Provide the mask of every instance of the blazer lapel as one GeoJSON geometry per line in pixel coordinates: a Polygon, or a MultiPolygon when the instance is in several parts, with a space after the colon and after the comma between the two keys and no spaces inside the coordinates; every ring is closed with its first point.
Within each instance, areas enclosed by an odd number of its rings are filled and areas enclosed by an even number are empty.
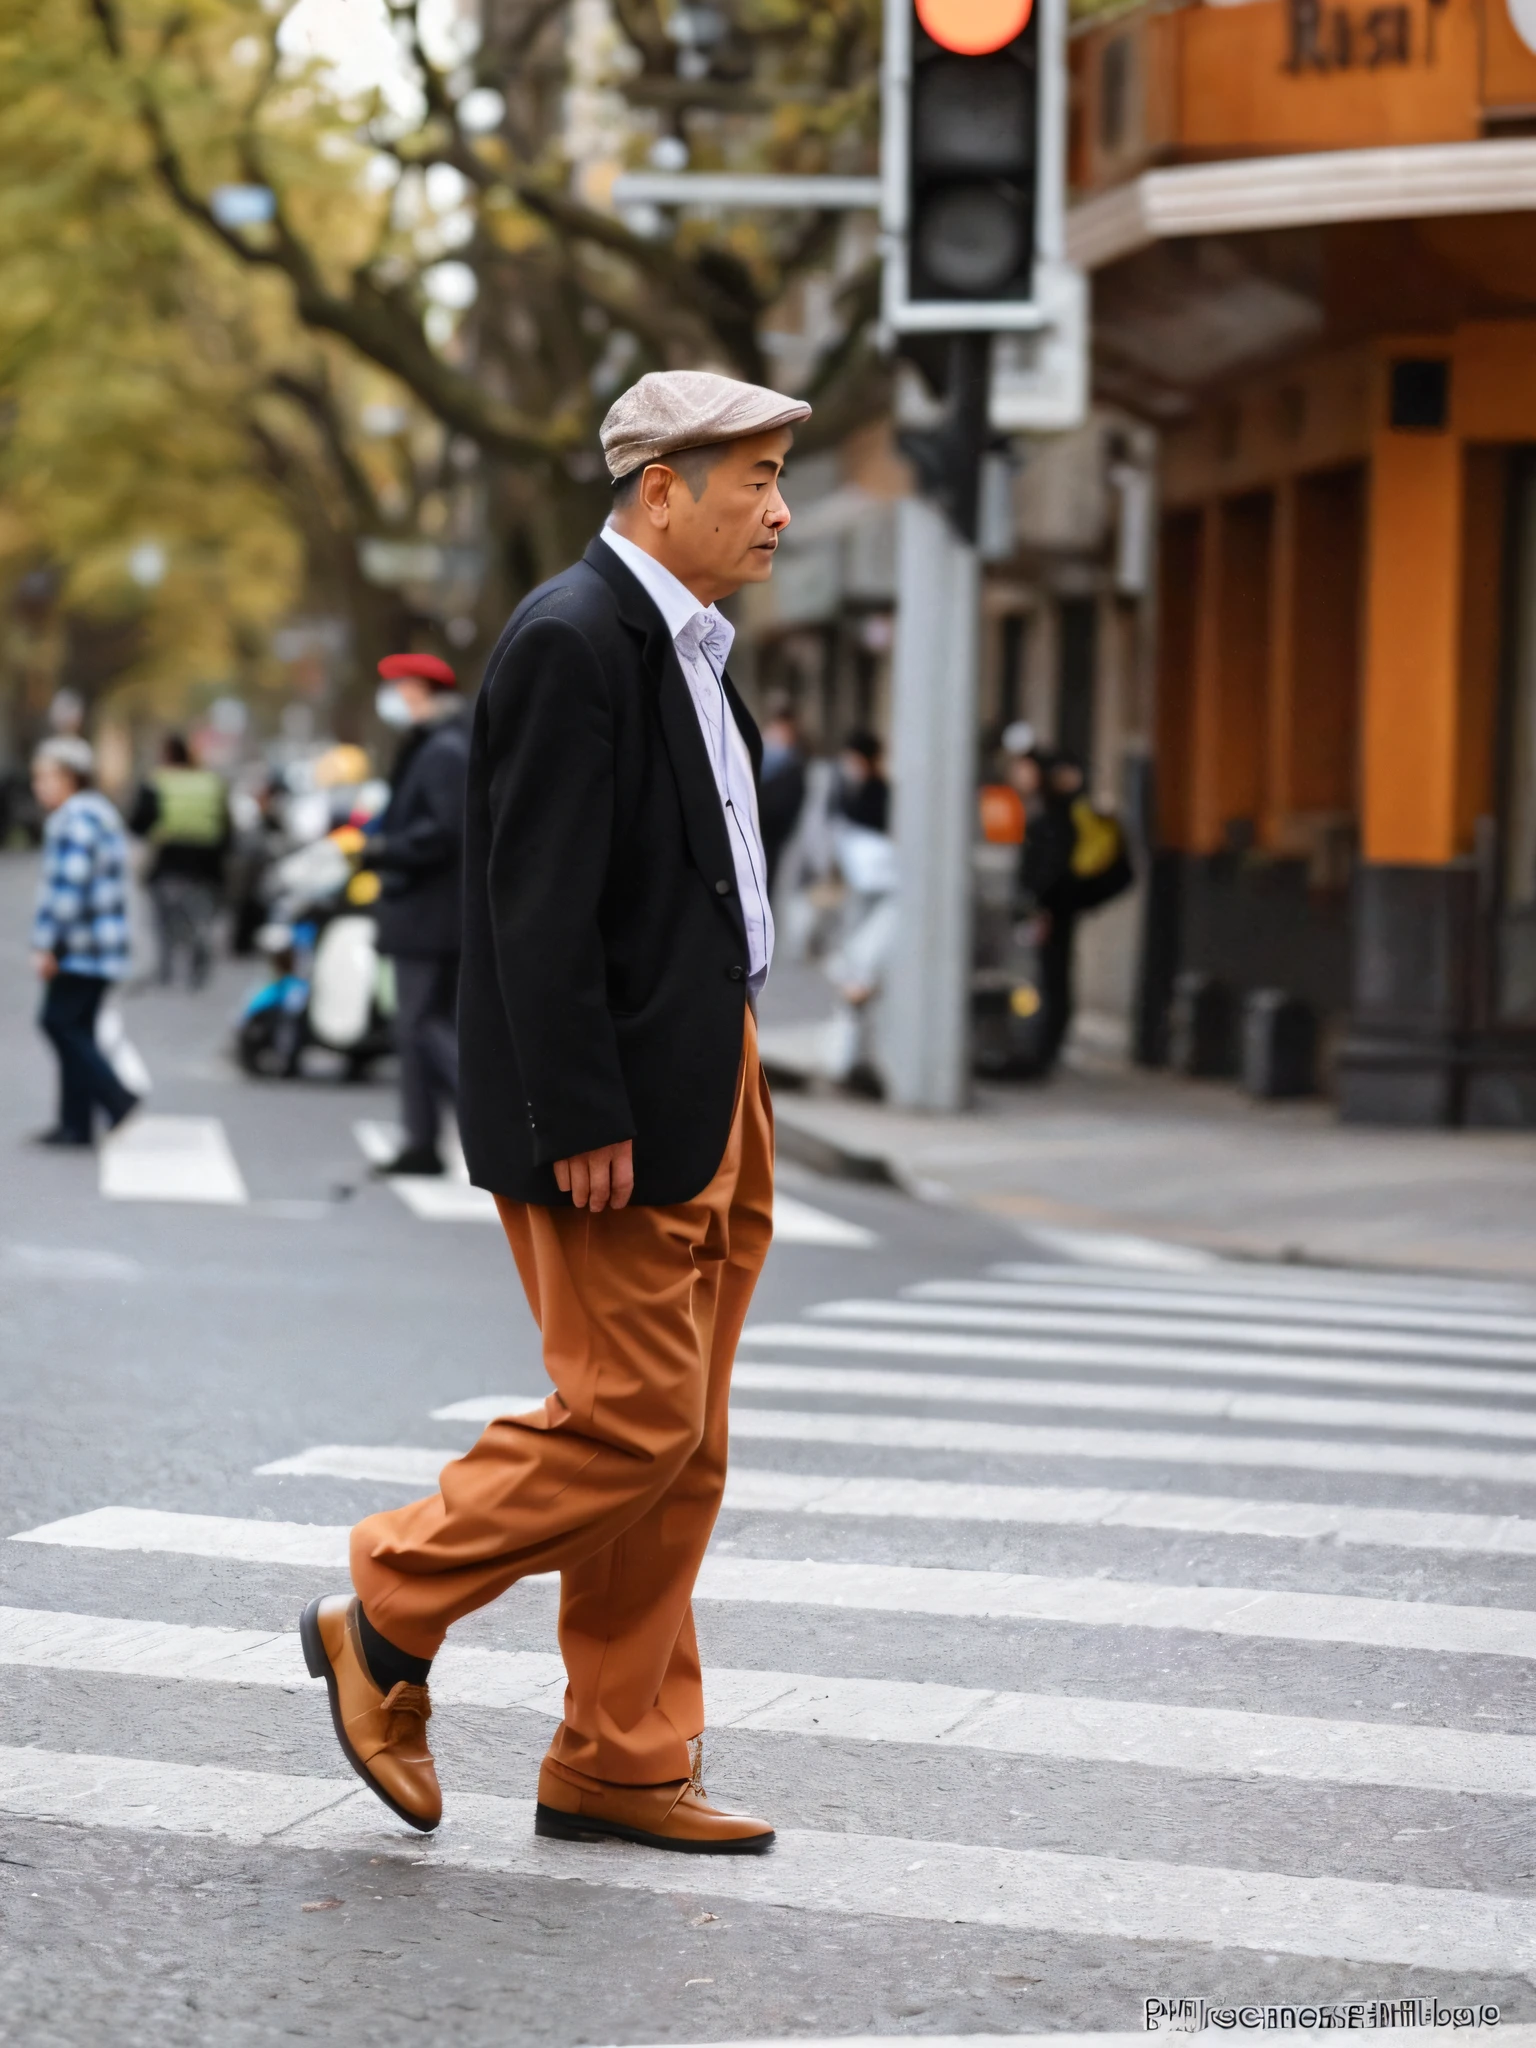
{"type": "MultiPolygon", "coordinates": [[[[664,621],[644,589],[611,548],[598,537],[588,547],[584,559],[614,591],[622,621],[642,639],[642,663],[656,690],[662,730],[679,793],[690,853],[715,899],[745,942],[745,924],[734,886],[734,862],[723,808],[694,703],[664,621]],[[733,883],[729,893],[719,895],[714,886],[721,878],[733,883]]],[[[728,699],[734,712],[739,699],[728,686],[728,699]]],[[[745,723],[757,734],[749,713],[745,723]]]]}

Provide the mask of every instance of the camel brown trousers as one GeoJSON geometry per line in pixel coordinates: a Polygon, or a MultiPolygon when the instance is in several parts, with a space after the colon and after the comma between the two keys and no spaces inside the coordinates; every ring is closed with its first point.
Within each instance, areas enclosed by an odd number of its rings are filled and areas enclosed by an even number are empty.
{"type": "Polygon", "coordinates": [[[568,1678],[563,1720],[549,1754],[567,1767],[609,1783],[652,1784],[689,1776],[688,1744],[705,1726],[702,1680],[691,1607],[692,1590],[722,1498],[727,1467],[729,1382],[736,1345],[772,1235],[772,1115],[749,1009],[732,1128],[717,1174],[697,1198],[677,1205],[601,1212],[496,1201],[556,1388],[539,1411],[493,1420],[470,1452],[445,1466],[436,1495],[363,1520],[351,1534],[351,1577],[370,1623],[410,1656],[433,1657],[451,1624],[529,1574],[560,1572],[559,1639],[568,1678]]]}

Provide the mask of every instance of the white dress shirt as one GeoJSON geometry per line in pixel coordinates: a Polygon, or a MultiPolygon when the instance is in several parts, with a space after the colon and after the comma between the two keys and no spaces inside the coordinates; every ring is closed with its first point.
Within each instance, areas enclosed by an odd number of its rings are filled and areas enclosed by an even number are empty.
{"type": "Polygon", "coordinates": [[[724,813],[747,940],[749,989],[755,997],[765,982],[772,957],[774,930],[766,883],[766,865],[750,753],[729,706],[721,680],[735,631],[714,605],[706,607],[659,561],[609,526],[600,536],[641,584],[658,609],[671,637],[695,708],[724,813]]]}

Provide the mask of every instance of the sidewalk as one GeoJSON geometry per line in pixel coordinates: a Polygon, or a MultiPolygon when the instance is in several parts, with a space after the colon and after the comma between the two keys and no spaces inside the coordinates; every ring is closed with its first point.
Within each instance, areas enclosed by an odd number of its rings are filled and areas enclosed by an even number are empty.
{"type": "Polygon", "coordinates": [[[970,1113],[935,1117],[793,1087],[815,1033],[807,1021],[768,1023],[761,1034],[765,1059],[779,1082],[774,1104],[782,1152],[822,1171],[888,1180],[925,1199],[962,1201],[1029,1225],[1128,1232],[1242,1256],[1536,1277],[1536,1135],[1522,1132],[1430,1132],[1340,1126],[1327,1103],[1255,1103],[1225,1083],[1195,1082],[1139,1070],[1065,1070],[1044,1085],[979,1084],[970,1113]]]}

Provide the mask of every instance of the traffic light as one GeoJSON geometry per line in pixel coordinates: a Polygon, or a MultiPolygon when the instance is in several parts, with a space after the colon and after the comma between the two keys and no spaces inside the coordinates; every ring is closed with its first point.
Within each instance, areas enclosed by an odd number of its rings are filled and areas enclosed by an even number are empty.
{"type": "Polygon", "coordinates": [[[1036,0],[887,0],[883,154],[886,321],[896,333],[1025,330],[1040,327],[1036,265],[1050,237],[1041,206],[1058,198],[1059,180],[1038,176],[1042,149],[1056,142],[1057,110],[1042,103],[1048,67],[1041,63],[1041,7],[1036,0]]]}

